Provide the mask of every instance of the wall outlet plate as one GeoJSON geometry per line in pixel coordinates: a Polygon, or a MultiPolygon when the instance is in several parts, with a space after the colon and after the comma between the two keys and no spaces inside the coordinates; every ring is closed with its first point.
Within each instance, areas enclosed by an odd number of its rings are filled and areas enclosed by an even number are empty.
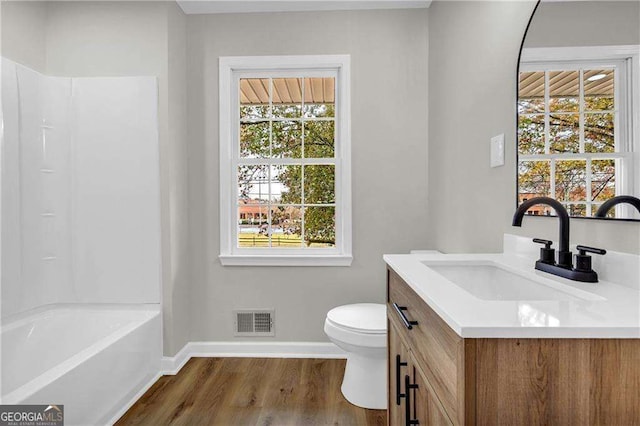
{"type": "Polygon", "coordinates": [[[504,165],[504,153],[505,149],[504,144],[504,134],[500,134],[491,138],[491,149],[490,166],[494,168],[504,165]]]}

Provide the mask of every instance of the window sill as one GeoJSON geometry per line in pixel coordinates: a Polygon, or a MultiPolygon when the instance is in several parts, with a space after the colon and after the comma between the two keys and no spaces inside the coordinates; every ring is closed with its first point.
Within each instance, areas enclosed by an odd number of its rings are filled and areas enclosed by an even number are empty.
{"type": "Polygon", "coordinates": [[[351,255],[219,255],[220,262],[224,266],[336,266],[345,267],[351,265],[353,258],[351,255]]]}

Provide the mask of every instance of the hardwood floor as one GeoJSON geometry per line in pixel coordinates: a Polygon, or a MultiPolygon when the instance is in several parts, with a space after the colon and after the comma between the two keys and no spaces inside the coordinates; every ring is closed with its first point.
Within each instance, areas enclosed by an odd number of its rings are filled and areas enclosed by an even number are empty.
{"type": "Polygon", "coordinates": [[[310,359],[225,358],[192,358],[176,376],[164,376],[157,381],[116,424],[117,426],[134,425],[183,425],[187,426],[208,425],[234,426],[255,425],[346,425],[381,426],[386,425],[386,410],[367,410],[351,405],[341,394],[340,387],[346,360],[310,359]]]}

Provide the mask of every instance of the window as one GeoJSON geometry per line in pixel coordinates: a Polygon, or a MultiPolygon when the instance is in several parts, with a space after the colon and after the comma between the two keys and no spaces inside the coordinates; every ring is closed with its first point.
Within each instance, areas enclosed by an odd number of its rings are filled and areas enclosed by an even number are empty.
{"type": "Polygon", "coordinates": [[[351,262],[351,216],[349,98],[349,56],[225,57],[220,59],[220,84],[221,262],[225,265],[273,265],[348,266],[351,262]]]}
{"type": "MultiPolygon", "coordinates": [[[[633,193],[634,180],[633,163],[633,124],[630,76],[633,69],[631,59],[617,56],[603,59],[583,59],[575,61],[554,61],[536,60],[522,63],[519,77],[518,102],[518,203],[537,196],[550,196],[561,202],[572,216],[592,217],[603,202],[616,195],[633,193]]],[[[537,206],[533,214],[543,215],[552,214],[552,210],[545,206],[537,206]]],[[[607,52],[598,51],[592,57],[605,57],[607,52]]],[[[611,212],[612,216],[620,215],[622,206],[611,212]]]]}

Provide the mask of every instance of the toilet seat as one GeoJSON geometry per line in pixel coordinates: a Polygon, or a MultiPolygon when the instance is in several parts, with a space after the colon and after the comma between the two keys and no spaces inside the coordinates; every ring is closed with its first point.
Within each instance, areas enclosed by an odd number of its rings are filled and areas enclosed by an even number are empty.
{"type": "Polygon", "coordinates": [[[386,306],[382,304],[363,303],[359,304],[346,305],[337,307],[328,312],[325,322],[324,330],[329,337],[340,342],[345,346],[352,348],[357,347],[361,350],[368,348],[374,349],[386,347],[387,341],[387,333],[386,326],[387,322],[386,313],[386,306]]]}
{"type": "Polygon", "coordinates": [[[382,304],[366,303],[360,303],[341,306],[331,309],[327,314],[327,320],[335,326],[352,332],[368,334],[382,334],[386,335],[387,329],[386,306],[382,304]]]}

